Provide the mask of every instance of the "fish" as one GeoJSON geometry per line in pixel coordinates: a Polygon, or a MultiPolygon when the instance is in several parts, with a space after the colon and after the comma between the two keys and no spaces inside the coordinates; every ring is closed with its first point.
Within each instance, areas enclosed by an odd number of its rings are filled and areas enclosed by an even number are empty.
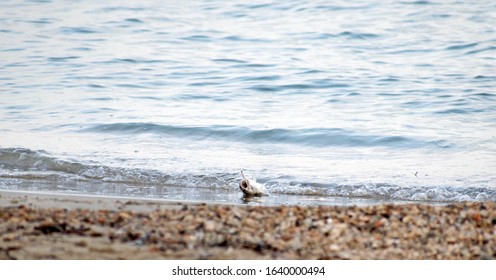
{"type": "Polygon", "coordinates": [[[241,175],[243,179],[239,182],[239,186],[240,190],[244,193],[245,196],[259,196],[266,195],[266,189],[260,184],[255,181],[257,180],[253,180],[246,178],[242,170],[241,171],[241,175]]]}

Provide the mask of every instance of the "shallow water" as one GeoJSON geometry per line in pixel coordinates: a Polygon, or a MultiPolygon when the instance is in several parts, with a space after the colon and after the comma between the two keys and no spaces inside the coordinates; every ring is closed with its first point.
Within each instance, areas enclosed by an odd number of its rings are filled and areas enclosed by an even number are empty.
{"type": "Polygon", "coordinates": [[[136,196],[146,196],[150,188],[159,188],[155,198],[173,198],[168,189],[179,189],[183,199],[209,198],[209,192],[241,200],[237,185],[241,168],[264,184],[270,194],[267,203],[296,203],[307,200],[369,199],[375,201],[496,201],[496,4],[492,1],[393,1],[310,1],[258,1],[248,4],[241,1],[143,1],[125,4],[120,1],[1,1],[0,9],[0,189],[69,192],[97,193],[137,188],[136,196]]]}

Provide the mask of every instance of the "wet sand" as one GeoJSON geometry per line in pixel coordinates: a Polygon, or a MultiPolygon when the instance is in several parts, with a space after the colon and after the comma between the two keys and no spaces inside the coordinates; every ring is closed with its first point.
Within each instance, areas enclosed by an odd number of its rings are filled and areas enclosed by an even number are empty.
{"type": "Polygon", "coordinates": [[[463,203],[437,206],[416,204],[359,206],[278,206],[272,207],[187,203],[176,201],[142,200],[119,198],[24,193],[0,191],[0,259],[496,259],[496,203],[463,203]]]}

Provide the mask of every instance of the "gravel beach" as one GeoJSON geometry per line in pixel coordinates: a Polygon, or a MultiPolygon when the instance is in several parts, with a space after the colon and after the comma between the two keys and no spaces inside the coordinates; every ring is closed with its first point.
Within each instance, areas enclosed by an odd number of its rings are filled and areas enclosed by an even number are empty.
{"type": "Polygon", "coordinates": [[[205,204],[87,197],[82,198],[0,192],[0,259],[496,259],[496,203],[465,203],[437,206],[415,204],[363,206],[285,206],[271,207],[228,205],[209,205],[205,204]]]}

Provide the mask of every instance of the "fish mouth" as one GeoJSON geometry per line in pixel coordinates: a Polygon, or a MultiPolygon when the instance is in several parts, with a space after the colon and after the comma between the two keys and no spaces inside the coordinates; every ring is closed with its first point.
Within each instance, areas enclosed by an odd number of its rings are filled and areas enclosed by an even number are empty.
{"type": "Polygon", "coordinates": [[[247,181],[248,180],[244,180],[244,179],[240,181],[239,186],[241,190],[245,193],[247,192],[249,184],[247,181]]]}
{"type": "Polygon", "coordinates": [[[249,187],[250,185],[248,181],[249,180],[244,179],[240,181],[239,186],[239,187],[246,197],[247,196],[261,196],[261,193],[255,193],[251,188],[251,191],[249,187]]]}

